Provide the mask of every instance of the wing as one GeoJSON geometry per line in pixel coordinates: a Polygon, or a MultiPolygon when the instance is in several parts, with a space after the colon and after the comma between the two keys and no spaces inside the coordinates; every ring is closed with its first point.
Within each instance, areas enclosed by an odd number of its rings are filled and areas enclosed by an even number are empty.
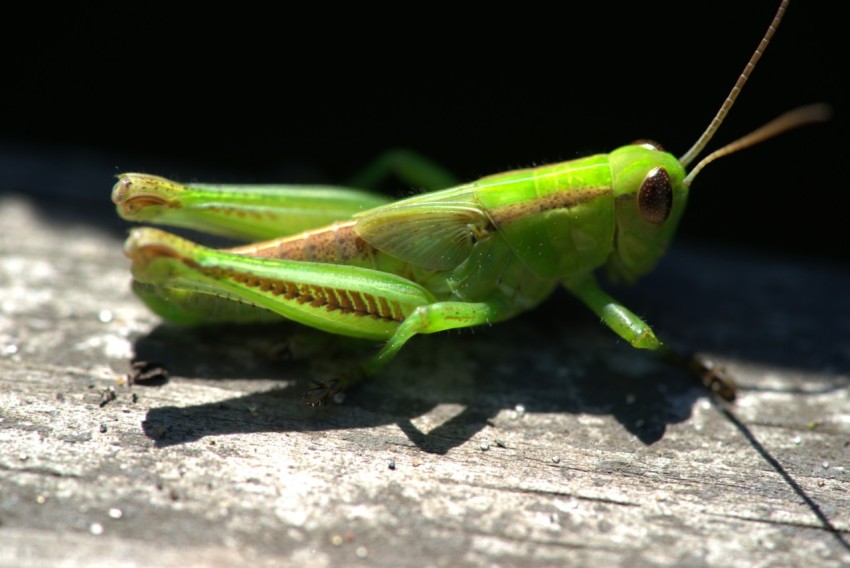
{"type": "Polygon", "coordinates": [[[454,268],[469,255],[476,241],[486,236],[490,221],[482,209],[468,200],[458,201],[427,200],[420,197],[399,202],[367,211],[356,216],[355,231],[372,246],[404,261],[433,270],[446,270],[454,268]]]}

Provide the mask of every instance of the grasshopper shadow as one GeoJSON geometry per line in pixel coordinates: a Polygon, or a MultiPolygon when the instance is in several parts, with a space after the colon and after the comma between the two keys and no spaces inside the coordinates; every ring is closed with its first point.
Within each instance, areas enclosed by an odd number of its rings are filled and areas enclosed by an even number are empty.
{"type": "Polygon", "coordinates": [[[689,419],[694,402],[705,393],[684,374],[651,355],[614,342],[607,331],[581,311],[581,307],[567,304],[553,320],[581,322],[560,330],[533,314],[496,327],[416,337],[382,373],[349,392],[343,404],[311,408],[302,401],[303,393],[310,388],[316,360],[326,363],[341,351],[346,362],[350,350],[371,353],[375,347],[369,342],[327,346],[338,340],[290,325],[184,329],[163,325],[136,342],[137,359],[161,361],[174,376],[220,381],[258,381],[258,392],[210,404],[151,408],[143,425],[145,433],[163,447],[226,434],[260,432],[304,432],[359,429],[396,423],[413,445],[429,453],[444,454],[505,417],[503,411],[542,413],[609,415],[645,445],[660,441],[669,425],[689,419]],[[448,404],[462,409],[425,433],[413,421],[448,404]],[[269,380],[279,380],[284,386],[269,388],[269,380]]]}

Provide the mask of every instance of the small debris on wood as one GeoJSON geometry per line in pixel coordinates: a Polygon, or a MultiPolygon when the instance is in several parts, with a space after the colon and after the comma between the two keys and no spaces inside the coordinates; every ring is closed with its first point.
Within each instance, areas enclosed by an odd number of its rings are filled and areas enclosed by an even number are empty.
{"type": "Polygon", "coordinates": [[[101,398],[99,403],[99,407],[102,408],[117,398],[116,393],[114,387],[110,386],[101,391],[101,398]]]}

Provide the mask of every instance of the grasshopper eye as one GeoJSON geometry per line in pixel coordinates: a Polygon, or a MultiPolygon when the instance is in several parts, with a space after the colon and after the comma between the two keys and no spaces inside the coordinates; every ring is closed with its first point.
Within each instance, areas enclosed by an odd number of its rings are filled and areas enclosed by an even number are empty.
{"type": "Polygon", "coordinates": [[[656,167],[649,172],[642,183],[637,195],[639,215],[645,220],[654,224],[662,224],[668,217],[672,208],[673,193],[669,175],[663,167],[656,167]]]}

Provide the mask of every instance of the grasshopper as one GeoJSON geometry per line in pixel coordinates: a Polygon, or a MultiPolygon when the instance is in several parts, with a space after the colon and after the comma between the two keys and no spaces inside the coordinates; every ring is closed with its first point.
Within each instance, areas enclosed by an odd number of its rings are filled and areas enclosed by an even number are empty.
{"type": "MultiPolygon", "coordinates": [[[[783,0],[762,40],[708,128],[680,159],[650,142],[632,143],[609,152],[555,164],[495,174],[472,182],[395,201],[365,191],[331,186],[231,186],[179,183],[148,174],[122,173],[111,194],[119,215],[128,220],[185,227],[256,242],[218,251],[154,228],[133,228],[123,250],[132,261],[135,293],[158,315],[178,323],[267,321],[282,317],[331,333],[385,342],[379,351],[363,365],[356,377],[321,385],[304,395],[308,403],[317,404],[383,367],[414,335],[495,323],[536,307],[560,284],[570,291],[612,330],[635,348],[673,354],[641,318],[600,288],[594,273],[604,267],[610,280],[631,283],[651,270],[665,253],[685,207],[691,183],[704,166],[718,158],[797,126],[827,119],[830,110],[824,105],[812,105],[789,112],[746,136],[706,156],[687,173],[686,168],[702,152],[722,122],[783,17],[789,0],[783,0]]],[[[734,383],[705,363],[688,361],[709,388],[727,400],[734,398],[734,383]]]]}

